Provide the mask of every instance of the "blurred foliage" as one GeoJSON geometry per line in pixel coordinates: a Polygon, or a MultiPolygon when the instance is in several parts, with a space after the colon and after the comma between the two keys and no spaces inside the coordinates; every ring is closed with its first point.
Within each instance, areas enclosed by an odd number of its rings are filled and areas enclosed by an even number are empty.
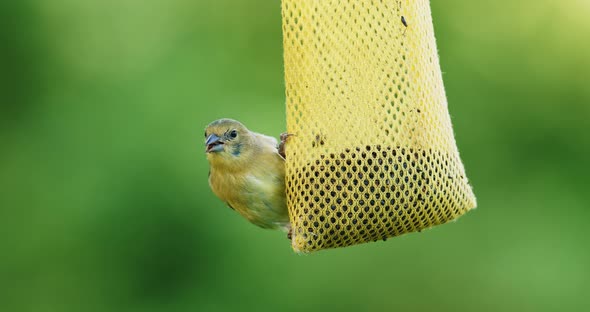
{"type": "Polygon", "coordinates": [[[43,1],[21,0],[0,3],[0,290],[0,311],[308,311],[315,310],[398,311],[580,311],[590,309],[587,293],[590,277],[588,180],[590,145],[590,88],[590,2],[584,0],[552,1],[433,1],[432,8],[447,93],[457,140],[480,207],[452,224],[382,242],[300,256],[293,254],[283,233],[261,230],[249,224],[214,197],[207,185],[207,163],[203,154],[202,133],[205,124],[220,117],[234,117],[262,133],[279,134],[285,128],[280,5],[278,0],[43,1]]]}

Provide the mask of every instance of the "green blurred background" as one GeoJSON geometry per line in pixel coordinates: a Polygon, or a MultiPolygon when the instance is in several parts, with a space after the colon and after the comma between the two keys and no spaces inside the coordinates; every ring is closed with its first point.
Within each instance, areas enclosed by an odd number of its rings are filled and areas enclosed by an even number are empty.
{"type": "Polygon", "coordinates": [[[590,308],[590,207],[588,193],[590,142],[590,2],[586,0],[433,1],[432,9],[446,88],[458,144],[480,207],[452,224],[382,242],[302,256],[292,253],[284,234],[255,228],[222,204],[208,188],[202,133],[206,123],[221,117],[237,118],[256,131],[276,135],[285,129],[285,119],[280,8],[279,0],[167,0],[45,1],[21,0],[0,3],[0,248],[0,311],[451,311],[579,311],[590,308]]]}

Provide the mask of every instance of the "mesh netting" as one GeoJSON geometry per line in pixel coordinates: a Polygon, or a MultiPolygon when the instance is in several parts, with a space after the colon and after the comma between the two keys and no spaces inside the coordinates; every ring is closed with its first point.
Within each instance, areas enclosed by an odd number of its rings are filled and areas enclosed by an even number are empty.
{"type": "Polygon", "coordinates": [[[455,143],[444,90],[428,0],[399,1],[393,0],[282,0],[287,107],[287,130],[296,136],[290,137],[286,148],[287,199],[293,231],[292,245],[295,250],[306,252],[379,240],[441,224],[454,219],[475,207],[476,203],[455,143]]]}

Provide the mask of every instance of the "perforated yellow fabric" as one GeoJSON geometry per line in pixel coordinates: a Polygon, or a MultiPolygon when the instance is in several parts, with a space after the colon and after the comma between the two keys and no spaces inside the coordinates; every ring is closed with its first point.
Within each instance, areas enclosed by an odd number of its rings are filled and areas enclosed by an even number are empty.
{"type": "Polygon", "coordinates": [[[287,131],[293,134],[286,146],[286,176],[288,204],[293,231],[292,246],[296,251],[306,252],[379,240],[441,224],[454,219],[477,205],[456,147],[444,90],[428,0],[399,1],[395,0],[283,0],[282,4],[287,105],[287,131]]]}

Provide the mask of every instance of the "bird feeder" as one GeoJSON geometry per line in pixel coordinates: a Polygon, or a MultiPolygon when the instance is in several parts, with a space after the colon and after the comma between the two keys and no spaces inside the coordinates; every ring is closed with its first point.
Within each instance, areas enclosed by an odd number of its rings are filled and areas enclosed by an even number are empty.
{"type": "Polygon", "coordinates": [[[308,252],[374,241],[424,229],[454,220],[477,205],[457,149],[447,105],[435,40],[429,0],[282,0],[282,16],[287,107],[287,131],[293,134],[286,146],[286,192],[292,230],[292,246],[295,251],[308,252]]]}

